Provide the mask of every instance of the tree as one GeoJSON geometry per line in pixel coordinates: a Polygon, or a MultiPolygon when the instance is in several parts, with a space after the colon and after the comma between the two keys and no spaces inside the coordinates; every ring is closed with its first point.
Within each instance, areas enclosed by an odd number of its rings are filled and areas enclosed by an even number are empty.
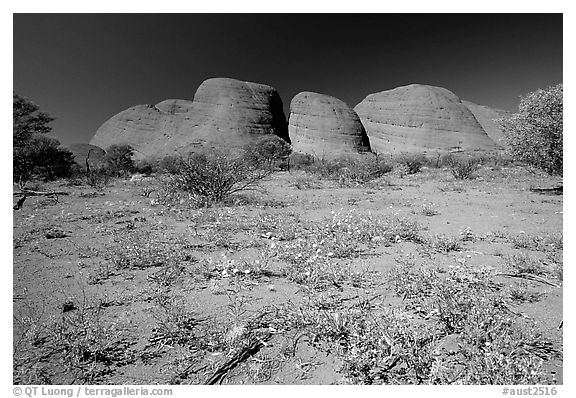
{"type": "Polygon", "coordinates": [[[125,173],[129,173],[133,171],[135,167],[134,162],[132,158],[134,151],[129,145],[111,145],[106,151],[105,159],[107,163],[109,169],[114,173],[119,176],[125,173]]]}
{"type": "Polygon", "coordinates": [[[60,142],[56,139],[45,135],[53,130],[49,124],[55,119],[46,113],[40,111],[37,105],[13,92],[13,176],[16,181],[25,182],[36,172],[42,172],[46,178],[52,180],[57,177],[67,176],[74,162],[72,153],[64,148],[60,147],[60,142]]]}
{"type": "Polygon", "coordinates": [[[259,164],[265,163],[270,168],[274,162],[280,160],[288,159],[292,151],[291,145],[276,135],[272,134],[268,134],[255,142],[247,145],[244,149],[250,159],[251,158],[254,163],[259,164]]]}
{"type": "Polygon", "coordinates": [[[508,152],[517,159],[524,161],[533,166],[539,168],[552,175],[563,175],[563,85],[559,84],[545,89],[540,89],[520,98],[519,112],[498,121],[503,130],[508,152]]]}
{"type": "Polygon", "coordinates": [[[46,113],[40,111],[38,106],[29,100],[13,92],[13,144],[15,148],[25,146],[34,134],[44,134],[49,133],[52,129],[48,124],[55,119],[46,113]]]}

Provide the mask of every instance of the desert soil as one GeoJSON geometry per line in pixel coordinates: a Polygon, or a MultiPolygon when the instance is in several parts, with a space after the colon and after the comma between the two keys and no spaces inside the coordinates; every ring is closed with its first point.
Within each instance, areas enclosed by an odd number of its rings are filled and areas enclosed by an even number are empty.
{"type": "MultiPolygon", "coordinates": [[[[562,383],[562,250],[563,196],[531,192],[530,187],[553,187],[562,181],[519,166],[503,168],[483,167],[474,180],[458,181],[446,169],[425,169],[414,175],[389,174],[372,185],[343,187],[298,171],[276,173],[262,185],[264,191],[240,194],[224,205],[198,209],[188,207],[185,201],[168,205],[158,199],[158,183],[153,177],[140,181],[116,180],[101,189],[59,182],[43,184],[42,189],[70,192],[57,198],[29,197],[21,210],[13,212],[14,383],[173,384],[219,383],[240,384],[329,384],[362,382],[362,371],[351,372],[353,333],[345,336],[347,324],[332,315],[359,308],[373,315],[381,311],[400,314],[418,326],[438,322],[437,315],[423,310],[397,288],[404,267],[432,267],[438,273],[481,271],[490,278],[513,318],[532,324],[547,348],[542,367],[543,382],[562,383]],[[407,220],[422,239],[371,236],[346,242],[346,229],[367,228],[373,220],[407,220]],[[533,260],[541,268],[522,277],[511,266],[515,257],[533,260]],[[316,260],[329,271],[316,274],[313,268],[316,260]],[[352,243],[345,253],[326,252],[343,247],[340,243],[352,243]],[[326,336],[325,330],[333,330],[336,337],[326,336]]],[[[395,368],[395,378],[384,382],[435,382],[410,375],[410,365],[405,360],[405,371],[395,368]]],[[[423,350],[435,351],[451,334],[447,332],[431,339],[423,350]]],[[[438,376],[437,382],[448,382],[449,376],[438,376]]]]}

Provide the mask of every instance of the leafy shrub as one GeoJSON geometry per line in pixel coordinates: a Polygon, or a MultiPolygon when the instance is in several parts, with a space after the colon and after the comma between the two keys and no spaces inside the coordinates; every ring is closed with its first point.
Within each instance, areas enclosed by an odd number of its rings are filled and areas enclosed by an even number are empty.
{"type": "Polygon", "coordinates": [[[563,85],[559,84],[545,89],[539,89],[521,98],[518,112],[507,118],[497,120],[503,130],[508,150],[514,157],[553,175],[563,175],[563,85]]]}
{"type": "Polygon", "coordinates": [[[419,172],[424,165],[428,163],[427,157],[422,153],[402,153],[395,158],[395,161],[399,164],[405,166],[408,174],[414,174],[419,172]]]}
{"type": "Polygon", "coordinates": [[[292,152],[291,145],[281,138],[273,134],[268,134],[255,142],[247,145],[244,149],[246,153],[246,158],[251,160],[255,165],[262,165],[268,167],[272,167],[274,163],[283,160],[287,160],[292,152]]]}
{"type": "Polygon", "coordinates": [[[296,170],[302,169],[305,170],[315,162],[313,156],[296,152],[292,152],[288,159],[291,169],[296,170]]]}
{"type": "Polygon", "coordinates": [[[135,169],[134,162],[132,158],[134,151],[129,145],[111,145],[106,151],[105,159],[107,163],[108,169],[114,174],[118,176],[129,173],[133,172],[135,169]]]}
{"type": "Polygon", "coordinates": [[[479,160],[475,158],[471,158],[463,159],[453,158],[449,163],[450,170],[455,179],[461,180],[470,179],[474,178],[474,174],[480,167],[479,160]]]}
{"type": "Polygon", "coordinates": [[[86,183],[90,186],[94,188],[102,188],[110,183],[112,178],[110,170],[106,168],[99,168],[95,169],[92,169],[85,175],[86,179],[86,183]]]}
{"type": "Polygon", "coordinates": [[[33,135],[24,147],[15,147],[13,156],[14,174],[15,179],[25,181],[32,177],[33,174],[38,175],[42,178],[49,180],[53,180],[62,177],[67,177],[71,175],[72,166],[74,165],[73,154],[65,148],[59,146],[59,141],[53,138],[40,135],[33,135]]]}
{"type": "Polygon", "coordinates": [[[151,159],[142,159],[135,162],[134,163],[134,171],[141,174],[148,176],[154,172],[156,168],[157,162],[151,159]]]}
{"type": "Polygon", "coordinates": [[[256,189],[261,181],[271,174],[271,169],[264,169],[255,164],[251,155],[244,152],[236,153],[216,149],[209,152],[193,153],[187,158],[180,161],[168,184],[174,188],[188,193],[198,198],[198,202],[207,205],[225,200],[232,194],[243,191],[256,189]]]}
{"type": "Polygon", "coordinates": [[[178,174],[183,160],[182,156],[174,155],[169,155],[160,159],[155,163],[155,167],[154,171],[159,173],[170,174],[178,174]]]}

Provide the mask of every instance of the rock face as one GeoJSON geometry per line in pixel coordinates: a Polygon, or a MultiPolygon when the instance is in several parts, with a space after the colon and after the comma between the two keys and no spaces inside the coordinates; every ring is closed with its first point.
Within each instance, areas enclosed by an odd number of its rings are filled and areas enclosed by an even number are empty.
{"type": "Polygon", "coordinates": [[[292,99],[290,106],[289,131],[294,151],[313,155],[321,158],[345,154],[353,154],[370,151],[370,144],[365,130],[357,114],[342,101],[330,96],[309,92],[301,92],[292,99]]]}
{"type": "Polygon", "coordinates": [[[354,108],[366,129],[372,150],[378,153],[420,152],[445,151],[457,149],[468,150],[478,149],[493,150],[499,148],[487,134],[469,109],[462,103],[458,97],[447,89],[425,85],[413,84],[369,95],[354,108]]]}
{"type": "Polygon", "coordinates": [[[496,109],[466,101],[461,101],[473,114],[490,138],[498,144],[503,147],[505,146],[504,136],[502,130],[494,120],[495,119],[505,118],[511,116],[512,112],[496,109]]]}
{"type": "Polygon", "coordinates": [[[174,99],[165,100],[155,105],[138,105],[117,114],[102,125],[89,143],[105,148],[115,144],[129,144],[134,148],[136,158],[167,155],[177,152],[185,153],[200,147],[236,147],[243,146],[265,134],[275,134],[289,142],[286,120],[281,99],[277,91],[270,86],[224,78],[215,78],[204,81],[197,90],[193,101],[174,99]]]}

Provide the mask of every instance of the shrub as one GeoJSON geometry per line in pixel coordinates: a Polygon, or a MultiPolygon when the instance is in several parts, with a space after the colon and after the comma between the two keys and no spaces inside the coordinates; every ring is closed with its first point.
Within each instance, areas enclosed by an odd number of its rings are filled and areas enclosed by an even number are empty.
{"type": "Polygon", "coordinates": [[[98,168],[96,169],[91,169],[89,173],[86,173],[86,183],[90,186],[94,188],[102,188],[110,183],[111,179],[111,175],[110,171],[106,168],[98,168]]]}
{"type": "Polygon", "coordinates": [[[157,162],[153,160],[149,159],[141,159],[143,160],[136,161],[134,164],[134,171],[145,175],[148,176],[154,172],[156,167],[157,162]]]}
{"type": "Polygon", "coordinates": [[[251,159],[254,164],[268,167],[272,167],[275,162],[282,160],[287,160],[292,152],[290,144],[274,134],[268,134],[253,143],[248,144],[245,148],[246,155],[248,159],[251,159]]]}
{"type": "Polygon", "coordinates": [[[66,177],[71,174],[72,166],[74,165],[73,154],[68,150],[59,146],[59,141],[53,138],[35,134],[30,139],[24,147],[15,147],[13,156],[14,178],[18,180],[25,181],[32,177],[33,174],[38,174],[43,178],[50,180],[61,177],[66,177]]]}
{"type": "Polygon", "coordinates": [[[174,174],[178,174],[180,168],[183,161],[182,157],[177,155],[168,155],[158,160],[155,165],[155,171],[161,173],[174,174]]]}
{"type": "Polygon", "coordinates": [[[111,145],[106,151],[105,159],[107,163],[109,169],[114,175],[120,176],[124,174],[133,172],[135,168],[132,158],[134,151],[129,145],[111,145]]]}
{"type": "Polygon", "coordinates": [[[428,160],[423,153],[402,153],[396,157],[395,161],[399,164],[405,166],[408,174],[414,174],[420,172],[423,165],[427,164],[428,160]]]}
{"type": "Polygon", "coordinates": [[[289,157],[288,160],[291,168],[295,170],[303,169],[305,170],[315,162],[313,156],[296,152],[292,152],[289,157]]]}
{"type": "Polygon", "coordinates": [[[508,150],[514,157],[553,175],[563,175],[563,85],[559,84],[545,89],[539,89],[521,98],[518,112],[507,118],[497,120],[503,130],[508,150]]]}
{"type": "Polygon", "coordinates": [[[474,178],[474,174],[480,167],[479,160],[474,158],[462,159],[452,158],[449,164],[450,169],[455,179],[461,180],[470,179],[474,178]]]}
{"type": "Polygon", "coordinates": [[[253,162],[251,155],[244,152],[237,153],[221,150],[213,150],[209,152],[202,152],[191,154],[188,158],[181,161],[169,184],[177,189],[191,194],[207,205],[224,200],[234,193],[256,189],[260,182],[271,174],[271,169],[263,169],[253,162]]]}
{"type": "Polygon", "coordinates": [[[370,155],[349,156],[343,156],[331,159],[319,159],[305,169],[309,172],[315,174],[327,179],[338,181],[340,185],[344,186],[353,185],[361,185],[372,181],[383,176],[392,170],[392,166],[381,158],[375,155],[370,155]]]}

